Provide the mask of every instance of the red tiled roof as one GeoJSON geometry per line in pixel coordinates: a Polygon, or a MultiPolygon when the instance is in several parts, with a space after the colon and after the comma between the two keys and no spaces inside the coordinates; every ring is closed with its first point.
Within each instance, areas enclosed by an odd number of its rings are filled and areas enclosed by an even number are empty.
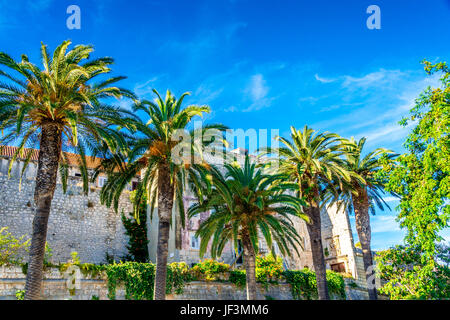
{"type": "MultiPolygon", "coordinates": [[[[0,157],[5,157],[9,158],[13,157],[18,148],[13,146],[0,146],[0,157]]],[[[64,152],[69,165],[73,167],[78,167],[79,165],[80,156],[77,154],[66,152],[64,152]]],[[[32,151],[31,157],[31,161],[38,162],[39,150],[35,149],[24,148],[23,158],[19,153],[18,159],[26,159],[31,149],[31,153],[32,151]]],[[[100,163],[102,159],[98,157],[86,156],[86,161],[88,169],[93,169],[97,167],[100,163]]]]}

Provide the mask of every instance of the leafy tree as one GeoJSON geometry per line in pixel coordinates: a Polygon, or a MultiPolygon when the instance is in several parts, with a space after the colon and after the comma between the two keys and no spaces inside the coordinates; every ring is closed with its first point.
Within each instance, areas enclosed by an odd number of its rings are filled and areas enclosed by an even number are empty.
{"type": "Polygon", "coordinates": [[[450,299],[450,268],[444,265],[439,264],[436,258],[435,267],[430,270],[428,267],[429,261],[422,259],[423,252],[419,246],[410,246],[398,245],[394,247],[377,253],[376,259],[381,279],[387,282],[380,288],[380,292],[389,295],[392,300],[407,299],[450,299]]]}
{"type": "Polygon", "coordinates": [[[375,206],[384,211],[384,207],[389,207],[382,197],[384,185],[383,181],[377,178],[377,172],[383,168],[382,162],[388,159],[392,159],[396,156],[390,151],[383,148],[379,148],[369,153],[363,157],[362,153],[367,138],[362,138],[356,143],[353,138],[348,143],[346,149],[344,166],[347,171],[353,173],[351,181],[343,183],[344,189],[339,193],[338,210],[343,206],[350,212],[353,211],[355,215],[355,223],[361,249],[363,253],[363,259],[369,295],[370,300],[377,300],[377,293],[374,281],[375,269],[373,265],[371,246],[371,232],[369,211],[375,215],[375,206]]]}
{"type": "Polygon", "coordinates": [[[202,222],[196,234],[201,239],[200,248],[200,256],[202,257],[208,248],[208,244],[212,238],[211,246],[209,250],[213,259],[220,256],[226,244],[231,240],[234,244],[236,252],[238,251],[238,240],[242,240],[244,263],[246,271],[247,299],[252,300],[256,299],[256,285],[255,262],[258,245],[259,231],[263,236],[268,246],[273,251],[273,246],[276,242],[282,255],[291,255],[290,248],[294,248],[298,255],[297,247],[301,246],[300,238],[291,221],[290,216],[308,218],[300,213],[303,202],[300,198],[284,193],[293,189],[297,185],[283,182],[285,175],[265,175],[261,169],[256,169],[256,164],[251,164],[248,156],[246,156],[243,168],[236,164],[224,164],[224,175],[215,166],[201,174],[210,178],[206,182],[206,189],[197,203],[191,206],[188,211],[189,217],[211,210],[211,215],[202,222]]]}
{"type": "MultiPolygon", "coordinates": [[[[298,198],[305,198],[307,206],[304,210],[310,221],[307,225],[308,234],[310,238],[314,268],[317,279],[318,299],[325,300],[329,299],[324,254],[321,233],[321,208],[327,199],[328,190],[333,189],[335,184],[343,188],[342,181],[350,182],[351,173],[346,168],[341,156],[345,154],[345,146],[338,135],[330,133],[317,133],[306,125],[303,130],[297,130],[291,126],[291,141],[281,137],[276,138],[285,146],[275,149],[268,148],[262,153],[275,154],[279,156],[279,172],[286,175],[290,181],[298,186],[296,193],[298,198]]],[[[336,189],[332,192],[336,195],[336,189]]]]}
{"type": "MultiPolygon", "coordinates": [[[[130,150],[124,155],[114,153],[106,166],[109,178],[101,191],[101,201],[108,206],[114,205],[117,211],[120,195],[134,177],[142,173],[141,178],[136,190],[134,205],[135,209],[135,217],[138,218],[137,211],[140,206],[147,198],[152,214],[157,204],[159,219],[155,287],[154,294],[156,300],[164,300],[166,292],[166,280],[168,249],[169,231],[171,225],[174,202],[179,214],[175,216],[177,228],[185,223],[185,211],[183,201],[186,177],[199,166],[206,165],[201,156],[201,152],[211,139],[215,137],[222,139],[222,131],[227,127],[220,125],[206,125],[199,129],[194,129],[188,132],[187,128],[193,118],[210,112],[210,107],[204,106],[190,105],[182,109],[183,100],[190,93],[185,93],[178,99],[168,90],[164,101],[157,91],[153,90],[156,96],[155,101],[144,100],[134,105],[134,112],[143,111],[149,117],[149,121],[135,120],[126,127],[137,132],[134,138],[130,137],[130,150]],[[192,139],[197,133],[203,134],[202,140],[192,139]],[[125,157],[129,162],[124,166],[125,157]],[[187,137],[182,138],[186,133],[187,137]]],[[[177,247],[181,246],[180,241],[176,241],[177,247]]]]}
{"type": "MultiPolygon", "coordinates": [[[[442,297],[440,273],[435,272],[438,267],[436,256],[437,252],[436,244],[443,239],[438,235],[440,231],[448,226],[450,214],[449,200],[450,182],[450,142],[449,138],[450,108],[450,72],[447,64],[443,62],[433,64],[424,60],[426,74],[440,73],[441,86],[437,88],[428,87],[416,100],[415,106],[410,110],[410,116],[401,121],[402,126],[412,122],[414,126],[404,145],[406,152],[398,157],[396,162],[385,160],[384,169],[380,174],[382,178],[387,179],[386,190],[397,193],[401,198],[398,217],[401,227],[406,228],[405,244],[408,249],[394,248],[400,251],[394,255],[408,254],[412,250],[418,254],[414,268],[405,270],[405,280],[400,282],[394,276],[382,290],[395,298],[436,299],[442,297]],[[398,291],[396,285],[402,286],[404,290],[398,291]],[[417,287],[417,290],[411,291],[410,287],[417,287]]],[[[393,259],[394,267],[402,267],[397,264],[397,259],[393,259]]]]}
{"type": "Polygon", "coordinates": [[[51,56],[43,43],[41,49],[43,69],[30,62],[26,55],[22,55],[21,61],[16,61],[7,54],[0,51],[0,66],[6,67],[8,71],[0,70],[0,77],[6,81],[0,83],[0,130],[6,134],[0,139],[0,145],[17,142],[18,148],[11,161],[10,170],[14,161],[21,156],[25,161],[23,174],[31,158],[33,149],[25,149],[26,146],[35,147],[39,146],[38,166],[34,196],[36,208],[32,234],[29,265],[26,282],[25,299],[38,299],[41,291],[42,272],[48,220],[59,167],[64,191],[67,187],[68,163],[63,149],[77,151],[80,155],[80,164],[84,185],[84,191],[88,193],[88,177],[85,154],[87,150],[92,150],[99,141],[103,141],[113,150],[123,148],[123,143],[113,124],[124,125],[130,116],[122,110],[104,103],[104,98],[134,97],[131,92],[112,85],[125,77],[114,77],[95,83],[91,83],[93,79],[111,72],[110,66],[114,60],[110,58],[100,58],[86,62],[93,50],[93,46],[79,45],[67,51],[71,41],[64,41],[51,56]]]}

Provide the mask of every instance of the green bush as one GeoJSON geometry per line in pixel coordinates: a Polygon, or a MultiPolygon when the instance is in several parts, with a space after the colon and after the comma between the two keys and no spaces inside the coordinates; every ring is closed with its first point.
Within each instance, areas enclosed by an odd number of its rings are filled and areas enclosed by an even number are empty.
{"type": "Polygon", "coordinates": [[[15,294],[15,295],[18,301],[19,300],[24,300],[25,290],[17,290],[15,294]]]}
{"type": "MultiPolygon", "coordinates": [[[[318,298],[317,293],[317,287],[316,276],[314,272],[306,268],[302,270],[296,270],[284,271],[283,274],[286,280],[291,286],[292,294],[294,299],[304,299],[309,300],[318,298]]],[[[345,284],[344,279],[342,275],[336,272],[330,270],[326,270],[326,275],[328,287],[330,294],[338,298],[342,299],[346,298],[345,288],[345,284]]]]}
{"type": "MultiPolygon", "coordinates": [[[[116,289],[119,284],[123,284],[125,288],[125,298],[128,300],[152,300],[154,291],[155,269],[155,265],[151,263],[123,262],[117,264],[105,265],[108,282],[108,298],[115,299],[116,293],[116,289]]],[[[167,295],[173,293],[180,294],[183,292],[184,284],[192,279],[187,266],[184,262],[168,264],[167,274],[166,291],[167,295]]]]}
{"type": "Polygon", "coordinates": [[[198,280],[203,279],[209,281],[223,280],[219,279],[221,274],[223,276],[228,273],[230,269],[230,265],[211,259],[206,259],[196,264],[191,268],[191,272],[194,278],[198,280]]]}
{"type": "Polygon", "coordinates": [[[231,270],[230,273],[229,281],[234,284],[239,288],[241,288],[245,287],[246,283],[246,274],[245,270],[231,270]]]}
{"type": "Polygon", "coordinates": [[[271,254],[265,256],[256,256],[256,281],[265,284],[266,286],[269,282],[272,283],[276,282],[281,279],[283,270],[282,261],[281,257],[275,257],[271,254]]]}
{"type": "Polygon", "coordinates": [[[21,259],[19,256],[21,251],[27,251],[29,247],[29,240],[24,241],[25,236],[19,237],[21,238],[16,238],[8,231],[8,227],[0,228],[0,266],[4,265],[21,264],[21,259]]]}

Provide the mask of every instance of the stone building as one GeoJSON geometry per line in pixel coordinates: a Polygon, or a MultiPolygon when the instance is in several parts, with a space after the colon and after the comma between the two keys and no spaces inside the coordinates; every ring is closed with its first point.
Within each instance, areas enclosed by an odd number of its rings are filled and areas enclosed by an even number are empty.
{"type": "MultiPolygon", "coordinates": [[[[108,208],[100,204],[99,195],[100,189],[106,181],[106,175],[100,174],[95,182],[89,184],[89,194],[85,195],[82,188],[81,175],[78,164],[79,157],[75,154],[66,153],[69,166],[69,178],[67,192],[63,193],[59,177],[52,204],[48,225],[47,241],[52,251],[52,262],[64,262],[71,258],[71,252],[78,252],[82,262],[102,263],[106,261],[107,256],[121,257],[127,254],[126,244],[128,240],[121,220],[121,215],[116,213],[112,208],[108,208]]],[[[34,214],[34,193],[35,177],[37,168],[38,150],[33,150],[30,162],[24,174],[20,185],[20,176],[24,163],[24,159],[20,159],[13,164],[10,177],[8,179],[8,170],[11,158],[17,149],[13,147],[5,146],[0,149],[0,227],[8,227],[8,231],[17,237],[24,235],[30,239],[34,214]]],[[[126,191],[121,198],[119,208],[119,213],[123,211],[126,215],[132,211],[132,206],[129,200],[129,196],[126,191]]],[[[100,158],[87,157],[87,166],[90,172],[99,164],[100,158]]],[[[133,186],[129,186],[130,191],[133,186]]]]}
{"type": "MultiPolygon", "coordinates": [[[[83,262],[104,263],[107,255],[120,259],[128,253],[126,247],[128,240],[120,216],[111,209],[100,204],[99,191],[107,179],[105,175],[100,175],[95,183],[91,183],[88,196],[82,192],[80,173],[78,169],[78,156],[74,154],[67,154],[70,166],[68,191],[65,195],[58,181],[50,215],[47,241],[53,251],[52,261],[57,262],[70,260],[70,253],[74,251],[78,252],[83,262]]],[[[34,211],[33,194],[38,152],[34,151],[29,168],[25,172],[22,183],[19,190],[19,177],[24,162],[20,160],[12,167],[11,178],[7,176],[9,162],[16,148],[12,147],[3,147],[0,153],[0,227],[6,226],[15,236],[30,235],[34,211]]],[[[332,207],[321,211],[322,225],[322,237],[325,259],[327,268],[350,275],[358,281],[360,285],[365,286],[362,256],[355,248],[350,223],[346,213],[332,207]]],[[[199,261],[199,249],[200,239],[194,237],[200,223],[210,214],[207,212],[188,221],[185,229],[181,230],[181,250],[175,248],[175,237],[177,221],[173,220],[169,242],[169,262],[184,261],[191,265],[199,261]]],[[[294,217],[294,223],[303,240],[303,250],[300,250],[300,257],[295,255],[284,259],[284,267],[290,269],[313,268],[311,247],[305,221],[294,217]]],[[[151,261],[156,262],[157,229],[158,223],[157,207],[151,218],[147,218],[147,226],[149,242],[149,255],[151,261]]],[[[242,260],[230,243],[225,249],[220,260],[230,264],[240,264],[242,260]]],[[[122,196],[119,207],[119,212],[130,213],[132,208],[127,191],[122,196]]],[[[246,151],[238,149],[231,152],[237,162],[243,163],[246,151]]],[[[186,209],[196,199],[187,191],[183,201],[186,209]]],[[[95,168],[101,159],[88,157],[88,166],[91,170],[95,168]]],[[[260,245],[262,255],[269,252],[261,238],[260,245]]],[[[219,160],[215,158],[206,160],[220,165],[219,160]]],[[[210,258],[208,251],[204,258],[210,258]]],[[[128,189],[132,190],[134,186],[130,185],[128,189]]],[[[179,210],[174,205],[174,211],[179,210]]],[[[137,176],[134,183],[138,181],[137,176]]]]}
{"type": "MultiPolygon", "coordinates": [[[[324,250],[325,260],[327,269],[343,273],[361,280],[359,284],[365,287],[364,268],[363,270],[362,254],[357,251],[354,244],[351,226],[347,213],[342,210],[338,212],[336,206],[321,210],[322,232],[322,239],[324,250]]],[[[175,248],[175,228],[172,228],[169,240],[169,262],[180,261],[184,261],[189,264],[193,264],[199,261],[198,248],[200,240],[195,237],[195,232],[198,228],[199,223],[208,216],[209,213],[205,213],[189,221],[186,229],[181,231],[181,250],[175,248]]],[[[292,257],[284,257],[284,267],[288,269],[301,269],[305,268],[313,269],[312,254],[306,223],[304,220],[294,217],[293,219],[295,226],[303,240],[303,250],[300,250],[300,257],[293,253],[292,257]]],[[[149,253],[151,261],[156,261],[156,252],[158,221],[156,208],[153,214],[153,220],[149,222],[148,228],[150,237],[149,253]]],[[[224,252],[220,260],[230,264],[234,263],[238,264],[242,261],[236,253],[230,244],[224,250],[224,252]]],[[[242,149],[231,150],[236,162],[243,164],[247,150],[242,149]]],[[[262,237],[259,244],[261,254],[267,254],[269,251],[262,237]]],[[[187,192],[184,201],[186,210],[192,201],[195,201],[193,196],[187,192]]],[[[205,159],[209,162],[220,166],[224,160],[213,157],[205,159]]],[[[175,210],[179,210],[174,206],[174,216],[178,215],[175,210]]],[[[176,225],[175,218],[172,225],[176,225]]],[[[205,258],[209,257],[207,251],[205,258]]]]}

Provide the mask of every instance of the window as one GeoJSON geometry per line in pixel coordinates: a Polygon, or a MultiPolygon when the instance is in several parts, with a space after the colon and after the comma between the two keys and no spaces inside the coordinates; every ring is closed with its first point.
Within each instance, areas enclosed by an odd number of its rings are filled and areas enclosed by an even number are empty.
{"type": "Polygon", "coordinates": [[[238,241],[238,252],[237,256],[235,252],[235,257],[239,256],[240,257],[236,260],[236,264],[242,264],[243,262],[243,255],[241,254],[243,251],[242,241],[239,238],[238,241]]]}
{"type": "Polygon", "coordinates": [[[346,272],[345,267],[345,266],[344,262],[340,262],[342,263],[331,264],[331,270],[337,272],[341,273],[345,273],[346,272]]]}
{"type": "Polygon", "coordinates": [[[99,177],[98,180],[98,187],[102,187],[106,184],[107,180],[107,178],[105,177],[99,177]]]}
{"type": "Polygon", "coordinates": [[[198,250],[199,248],[200,242],[198,238],[193,234],[191,234],[190,241],[190,245],[192,249],[196,249],[198,250]]]}

